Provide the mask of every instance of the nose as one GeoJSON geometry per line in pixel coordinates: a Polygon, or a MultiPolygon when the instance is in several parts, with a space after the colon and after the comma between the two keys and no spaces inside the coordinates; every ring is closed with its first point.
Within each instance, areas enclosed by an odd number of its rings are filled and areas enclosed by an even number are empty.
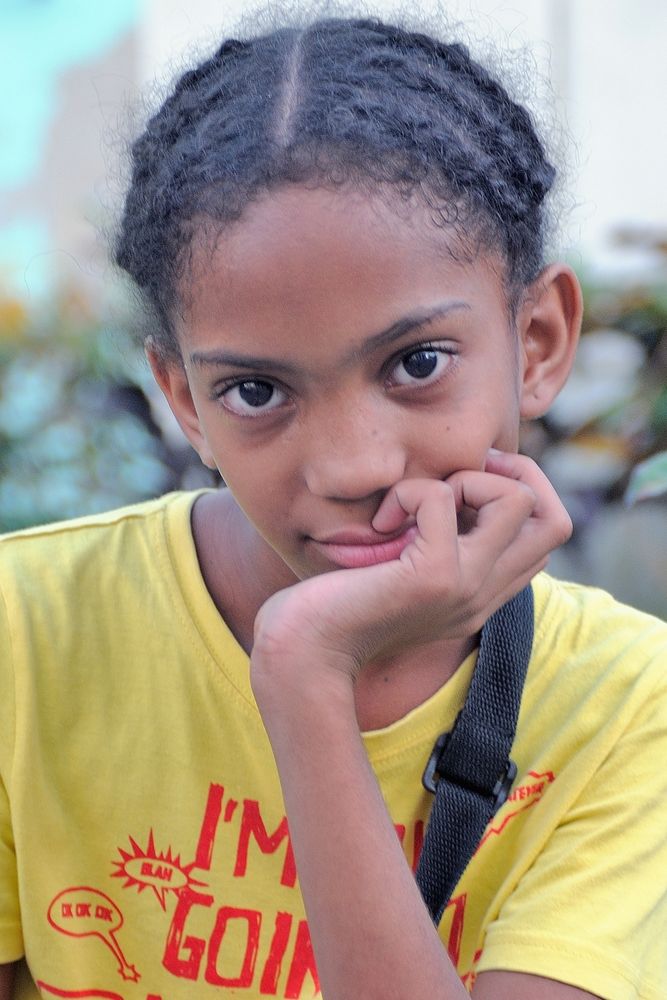
{"type": "Polygon", "coordinates": [[[323,422],[322,430],[312,438],[304,466],[306,485],[313,495],[329,499],[356,500],[384,493],[393,485],[405,477],[406,465],[406,453],[402,441],[393,424],[380,426],[380,420],[358,412],[353,419],[323,422]]]}

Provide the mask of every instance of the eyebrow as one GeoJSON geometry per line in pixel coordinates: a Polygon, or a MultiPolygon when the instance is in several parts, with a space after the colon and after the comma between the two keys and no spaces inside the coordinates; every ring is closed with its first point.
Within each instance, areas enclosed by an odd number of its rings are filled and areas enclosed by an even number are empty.
{"type": "MultiPolygon", "coordinates": [[[[340,362],[344,366],[357,359],[367,357],[380,347],[390,344],[412,331],[424,327],[454,311],[463,309],[470,310],[470,304],[464,301],[455,300],[438,306],[430,310],[417,312],[406,315],[385,329],[366,338],[359,347],[353,348],[340,362]]],[[[273,357],[249,355],[223,351],[195,351],[190,356],[191,363],[198,367],[210,367],[227,366],[252,370],[269,370],[287,375],[298,374],[299,367],[273,357]]]]}

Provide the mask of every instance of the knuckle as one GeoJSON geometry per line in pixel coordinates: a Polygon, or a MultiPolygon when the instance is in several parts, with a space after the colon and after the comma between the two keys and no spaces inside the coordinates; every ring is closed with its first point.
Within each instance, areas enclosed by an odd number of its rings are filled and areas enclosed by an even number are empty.
{"type": "Polygon", "coordinates": [[[419,483],[424,493],[432,493],[435,495],[446,495],[452,492],[451,486],[449,485],[450,479],[446,480],[434,478],[415,481],[419,483]]]}
{"type": "Polygon", "coordinates": [[[449,587],[444,577],[442,577],[440,573],[436,572],[431,575],[420,577],[415,588],[416,592],[415,597],[421,606],[429,606],[434,601],[447,600],[449,587]]]}
{"type": "Polygon", "coordinates": [[[456,506],[462,500],[463,494],[463,478],[458,474],[454,474],[446,480],[439,480],[435,481],[435,485],[440,502],[456,506]]]}
{"type": "Polygon", "coordinates": [[[564,509],[555,526],[554,534],[559,545],[566,543],[571,538],[573,531],[573,523],[568,513],[564,509]]]}
{"type": "Polygon", "coordinates": [[[518,480],[514,482],[514,492],[517,500],[526,511],[531,512],[537,506],[538,498],[536,492],[526,483],[518,480]]]}
{"type": "Polygon", "coordinates": [[[540,469],[538,465],[535,460],[528,456],[523,454],[518,454],[517,459],[520,465],[525,467],[526,469],[537,472],[542,474],[540,469]]]}
{"type": "Polygon", "coordinates": [[[465,620],[465,631],[470,634],[473,634],[480,631],[488,618],[492,612],[487,608],[479,610],[473,608],[466,617],[465,620]]]}
{"type": "Polygon", "coordinates": [[[442,480],[436,480],[434,483],[434,493],[443,500],[450,502],[455,498],[455,491],[451,484],[442,480]]]}
{"type": "Polygon", "coordinates": [[[479,609],[480,586],[478,581],[466,580],[459,585],[457,592],[457,596],[460,603],[468,608],[470,612],[473,616],[478,613],[479,609]]]}

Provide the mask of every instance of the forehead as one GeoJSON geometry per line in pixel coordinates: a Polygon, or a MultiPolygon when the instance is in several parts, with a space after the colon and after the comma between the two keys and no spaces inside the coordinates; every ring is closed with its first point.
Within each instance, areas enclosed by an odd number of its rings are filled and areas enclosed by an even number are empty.
{"type": "Polygon", "coordinates": [[[191,262],[184,291],[181,334],[187,339],[225,332],[251,342],[264,341],[268,335],[276,343],[299,331],[325,328],[333,339],[368,335],[413,312],[432,308],[449,299],[464,300],[481,316],[507,314],[502,264],[496,256],[486,253],[472,254],[460,237],[433,224],[427,206],[416,201],[390,201],[386,195],[370,196],[357,190],[286,186],[269,193],[250,205],[236,224],[221,231],[212,223],[202,223],[193,240],[191,262]]]}

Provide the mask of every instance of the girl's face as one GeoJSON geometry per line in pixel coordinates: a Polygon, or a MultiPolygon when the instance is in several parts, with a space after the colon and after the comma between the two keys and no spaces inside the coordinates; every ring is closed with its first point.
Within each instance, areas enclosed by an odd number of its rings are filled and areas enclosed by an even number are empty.
{"type": "Polygon", "coordinates": [[[436,230],[422,209],[392,211],[388,204],[349,191],[284,187],[250,206],[239,223],[212,244],[204,239],[195,249],[188,293],[178,330],[185,372],[172,371],[168,396],[188,435],[206,463],[216,465],[246,518],[300,579],[345,564],[346,541],[376,540],[370,524],[386,491],[400,479],[418,477],[445,479],[456,470],[483,468],[488,449],[517,450],[523,361],[510,324],[499,261],[482,253],[471,262],[457,262],[445,251],[447,235],[436,230]]]}

